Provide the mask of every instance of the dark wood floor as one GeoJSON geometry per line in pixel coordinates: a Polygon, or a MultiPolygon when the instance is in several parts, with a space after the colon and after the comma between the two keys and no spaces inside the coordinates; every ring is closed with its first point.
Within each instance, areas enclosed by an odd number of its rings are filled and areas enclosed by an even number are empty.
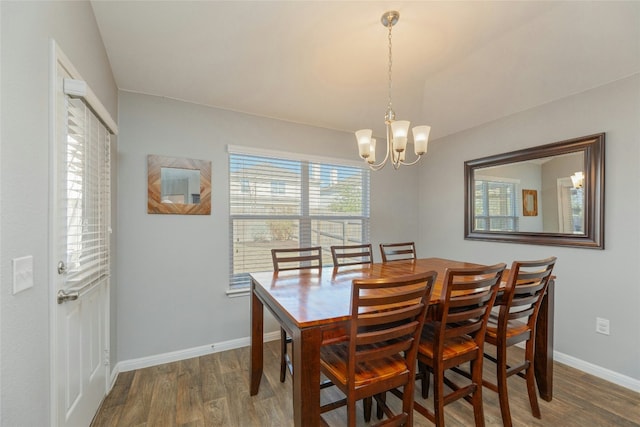
{"type": "MultiPolygon", "coordinates": [[[[265,343],[265,366],[259,394],[253,397],[249,396],[249,348],[243,348],[120,374],[113,389],[106,398],[91,426],[152,427],[167,426],[198,427],[203,426],[272,427],[292,426],[291,377],[283,384],[279,382],[279,342],[265,343]]],[[[511,409],[514,426],[590,426],[640,426],[640,394],[607,382],[561,364],[555,363],[554,398],[552,402],[540,401],[542,419],[538,420],[531,415],[523,380],[515,377],[509,379],[511,409]]],[[[472,408],[464,402],[455,402],[445,408],[447,426],[473,426],[472,408]]],[[[502,426],[497,395],[489,390],[483,389],[485,419],[487,426],[502,426]]],[[[330,425],[341,426],[346,424],[346,411],[342,408],[324,415],[330,425]]],[[[434,425],[415,412],[414,426],[430,426],[434,425]]],[[[338,392],[330,389],[323,391],[323,399],[334,399],[338,392]]],[[[484,374],[493,375],[493,369],[487,362],[484,374]]],[[[517,357],[522,350],[515,348],[512,356],[517,357]]],[[[394,397],[388,396],[389,402],[398,401],[394,397]]],[[[358,425],[368,425],[360,418],[358,425]]],[[[358,416],[362,419],[362,411],[358,409],[358,416]]],[[[430,400],[426,406],[433,407],[430,400]]]]}

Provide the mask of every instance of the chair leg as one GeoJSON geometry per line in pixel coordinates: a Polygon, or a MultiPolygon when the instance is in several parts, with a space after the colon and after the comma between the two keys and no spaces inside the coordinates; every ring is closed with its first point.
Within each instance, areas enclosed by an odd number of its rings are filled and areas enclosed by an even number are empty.
{"type": "Polygon", "coordinates": [[[435,419],[434,422],[437,427],[444,427],[444,373],[441,368],[436,366],[433,370],[434,380],[434,415],[435,419]]]}
{"type": "MultiPolygon", "coordinates": [[[[382,419],[384,415],[383,406],[379,403],[377,401],[376,408],[376,416],[378,420],[382,419]]],[[[378,397],[381,402],[386,403],[386,392],[384,392],[380,394],[379,393],[378,397]]]]}
{"type": "Polygon", "coordinates": [[[534,352],[534,343],[533,338],[527,342],[525,355],[527,366],[525,372],[525,376],[529,400],[534,417],[541,419],[541,414],[537,399],[537,392],[535,382],[535,378],[533,362],[534,352]]]}
{"type": "Polygon", "coordinates": [[[418,362],[418,367],[420,374],[421,380],[422,398],[427,400],[430,386],[430,372],[426,364],[422,363],[423,362],[418,362]]]}
{"type": "Polygon", "coordinates": [[[355,402],[348,401],[350,402],[347,405],[347,418],[348,424],[347,422],[348,427],[355,427],[356,425],[356,407],[355,402]]]}
{"type": "Polygon", "coordinates": [[[472,382],[476,385],[471,398],[473,406],[475,423],[476,427],[485,427],[485,422],[483,409],[482,386],[482,374],[483,376],[482,367],[483,355],[481,351],[476,360],[471,362],[471,366],[472,382]]]}
{"type": "Polygon", "coordinates": [[[497,361],[496,365],[497,375],[497,384],[500,407],[503,424],[504,427],[512,427],[512,422],[510,414],[507,381],[507,361],[506,348],[503,344],[496,346],[496,356],[497,361]]]}
{"type": "Polygon", "coordinates": [[[365,422],[369,422],[371,420],[372,404],[372,397],[367,397],[363,399],[363,406],[364,418],[365,422]]]}
{"type": "Polygon", "coordinates": [[[280,382],[285,382],[287,365],[286,360],[287,349],[286,334],[285,330],[282,327],[280,331],[281,333],[281,355],[280,378],[280,382]]]}
{"type": "Polygon", "coordinates": [[[403,413],[407,415],[405,426],[413,426],[413,407],[414,399],[415,381],[411,381],[403,387],[402,401],[403,413]]]}

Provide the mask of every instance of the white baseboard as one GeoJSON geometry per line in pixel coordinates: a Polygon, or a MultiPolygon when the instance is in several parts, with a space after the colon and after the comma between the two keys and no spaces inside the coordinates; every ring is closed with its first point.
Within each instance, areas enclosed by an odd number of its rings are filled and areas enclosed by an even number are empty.
{"type": "MultiPolygon", "coordinates": [[[[238,348],[246,347],[250,345],[250,337],[241,338],[192,348],[140,358],[127,360],[119,362],[113,370],[112,375],[113,381],[119,372],[125,372],[177,361],[238,348]]],[[[280,340],[280,330],[268,333],[264,335],[264,342],[280,340]]]]}
{"type": "Polygon", "coordinates": [[[607,369],[559,352],[554,351],[554,361],[564,364],[594,376],[629,389],[636,392],[640,392],[640,380],[607,369]]]}
{"type": "MultiPolygon", "coordinates": [[[[245,338],[236,339],[199,347],[172,352],[141,358],[122,361],[117,364],[113,369],[111,373],[111,386],[112,388],[119,373],[158,365],[228,350],[250,346],[250,337],[243,337],[245,338]]],[[[612,371],[571,356],[555,351],[554,352],[554,360],[589,374],[629,389],[636,392],[640,392],[640,380],[612,371]]],[[[264,334],[264,341],[266,342],[280,339],[280,332],[276,331],[264,334]]]]}

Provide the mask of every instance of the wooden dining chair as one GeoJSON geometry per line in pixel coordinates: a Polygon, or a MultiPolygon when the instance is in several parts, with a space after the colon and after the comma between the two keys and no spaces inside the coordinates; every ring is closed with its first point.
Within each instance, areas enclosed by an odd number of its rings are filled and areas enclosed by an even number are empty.
{"type": "Polygon", "coordinates": [[[515,374],[526,380],[527,390],[532,413],[537,418],[542,418],[537,400],[534,367],[534,359],[536,326],[539,310],[544,296],[556,261],[555,256],[546,259],[533,261],[514,261],[511,267],[509,277],[504,291],[497,301],[495,306],[500,309],[496,315],[496,309],[490,317],[486,331],[485,342],[496,347],[495,357],[485,352],[485,357],[496,364],[496,375],[497,383],[493,383],[485,379],[483,385],[498,393],[503,423],[505,427],[512,425],[508,397],[507,378],[515,374]],[[507,366],[507,348],[525,341],[524,361],[517,366],[507,366]]]}
{"type": "Polygon", "coordinates": [[[403,243],[390,243],[380,244],[380,250],[383,263],[384,262],[400,260],[412,259],[416,259],[415,242],[405,242],[403,243]]]}
{"type": "Polygon", "coordinates": [[[339,245],[331,246],[332,259],[335,267],[364,264],[369,264],[373,263],[372,246],[369,242],[369,244],[347,245],[337,246],[339,245]]]}
{"type": "MultiPolygon", "coordinates": [[[[316,269],[321,270],[322,266],[322,251],[320,246],[315,247],[287,248],[271,249],[274,272],[293,270],[316,269]]],[[[293,366],[287,351],[287,347],[292,341],[290,337],[281,325],[281,360],[280,381],[285,383],[287,367],[293,375],[293,366]]]]}
{"type": "Polygon", "coordinates": [[[411,426],[413,417],[413,393],[415,377],[417,347],[432,289],[437,275],[435,271],[410,275],[373,279],[357,279],[353,281],[351,297],[351,311],[348,328],[348,340],[321,347],[320,363],[322,373],[346,395],[344,399],[322,405],[320,409],[321,414],[347,404],[347,426],[356,426],[356,401],[366,399],[392,389],[403,387],[405,392],[401,412],[394,414],[384,401],[375,399],[388,418],[378,425],[385,424],[411,426]]]}
{"type": "Polygon", "coordinates": [[[418,376],[422,381],[422,398],[427,398],[429,387],[429,372],[434,375],[434,412],[417,402],[413,405],[415,409],[439,427],[444,426],[444,406],[462,397],[473,404],[474,412],[475,426],[484,426],[484,418],[482,396],[482,370],[484,337],[489,316],[497,295],[501,277],[506,265],[502,263],[488,267],[472,268],[446,269],[440,298],[432,320],[426,323],[423,329],[417,355],[419,372],[418,376]],[[471,379],[463,384],[459,379],[457,384],[445,376],[445,372],[467,362],[471,362],[471,379]],[[445,385],[453,391],[445,395],[445,385]]]}

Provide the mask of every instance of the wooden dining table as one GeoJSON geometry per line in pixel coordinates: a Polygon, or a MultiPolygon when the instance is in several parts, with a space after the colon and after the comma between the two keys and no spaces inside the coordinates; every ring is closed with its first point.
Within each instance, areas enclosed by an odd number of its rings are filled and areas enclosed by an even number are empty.
{"type": "MultiPolygon", "coordinates": [[[[293,401],[294,425],[298,427],[309,427],[320,425],[320,346],[344,338],[347,332],[346,326],[350,315],[350,302],[351,286],[353,279],[394,277],[435,270],[438,274],[431,298],[431,304],[437,304],[442,290],[442,282],[447,268],[479,267],[478,264],[439,258],[420,259],[368,264],[344,267],[327,267],[320,269],[251,273],[251,377],[250,392],[252,396],[258,393],[263,371],[264,310],[265,306],[292,338],[293,386],[293,401]]],[[[549,402],[552,398],[553,352],[553,303],[554,281],[550,280],[548,290],[539,313],[536,334],[536,344],[534,368],[541,398],[549,402]]],[[[508,277],[506,270],[503,281],[508,277]]]]}

